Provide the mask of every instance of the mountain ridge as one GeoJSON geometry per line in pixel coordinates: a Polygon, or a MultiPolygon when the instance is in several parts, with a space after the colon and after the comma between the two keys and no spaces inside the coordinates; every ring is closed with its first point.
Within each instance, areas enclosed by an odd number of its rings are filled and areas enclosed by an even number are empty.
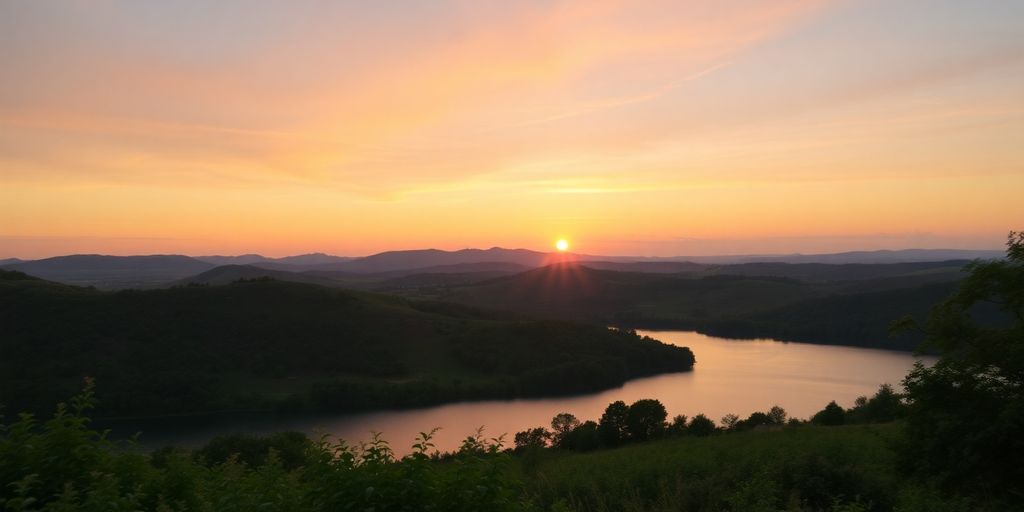
{"type": "Polygon", "coordinates": [[[345,257],[316,253],[278,258],[269,258],[256,254],[233,256],[207,256],[195,257],[177,254],[122,256],[91,254],[66,255],[36,260],[9,261],[0,268],[22,271],[48,279],[79,285],[92,285],[104,288],[149,287],[168,284],[223,265],[248,265],[278,271],[328,273],[334,272],[354,275],[436,273],[458,273],[470,271],[467,266],[495,266],[486,271],[510,272],[539,268],[550,264],[572,261],[588,263],[591,267],[622,271],[666,274],[703,271],[708,265],[791,265],[808,264],[831,265],[867,265],[959,261],[1001,257],[1002,252],[994,251],[913,249],[890,251],[860,251],[814,255],[691,257],[630,257],[548,252],[493,247],[489,249],[465,249],[454,251],[431,249],[384,252],[362,257],[345,257]]]}

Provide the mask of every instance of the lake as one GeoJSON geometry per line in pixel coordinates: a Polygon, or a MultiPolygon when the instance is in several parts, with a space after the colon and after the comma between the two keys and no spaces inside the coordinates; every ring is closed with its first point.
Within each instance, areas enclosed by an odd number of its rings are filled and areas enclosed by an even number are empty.
{"type": "MultiPolygon", "coordinates": [[[[656,398],[666,406],[670,418],[678,413],[691,417],[701,412],[718,422],[721,417],[732,412],[742,417],[780,404],[791,416],[805,419],[833,400],[848,408],[859,395],[872,395],[883,382],[898,385],[917,358],[909,353],[871,349],[762,340],[730,340],[681,331],[639,331],[664,342],[692,348],[697,360],[693,371],[630,380],[621,387],[587,395],[541,399],[500,400],[456,403],[420,409],[349,414],[282,417],[262,415],[151,420],[112,425],[116,437],[141,430],[141,443],[149,448],[170,444],[197,447],[217,435],[235,432],[265,434],[287,430],[331,434],[352,442],[369,439],[371,431],[381,432],[398,454],[406,454],[418,432],[440,426],[434,441],[440,450],[455,450],[463,439],[482,425],[488,438],[504,434],[509,445],[515,432],[536,426],[548,426],[555,413],[570,412],[582,420],[599,418],[608,403],[619,400],[629,403],[642,398],[656,398]]],[[[920,356],[924,364],[933,364],[936,357],[920,356]]]]}

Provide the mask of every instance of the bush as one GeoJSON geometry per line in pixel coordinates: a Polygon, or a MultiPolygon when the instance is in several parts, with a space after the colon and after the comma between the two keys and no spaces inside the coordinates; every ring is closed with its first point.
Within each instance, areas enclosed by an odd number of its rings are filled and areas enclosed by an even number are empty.
{"type": "Polygon", "coordinates": [[[174,448],[161,449],[148,456],[129,446],[117,446],[92,429],[85,414],[93,405],[93,385],[89,383],[82,394],[72,399],[70,407],[60,403],[53,418],[40,425],[31,415],[22,415],[14,424],[0,427],[0,497],[0,509],[44,511],[87,510],[215,510],[219,511],[396,510],[520,510],[519,485],[506,474],[507,455],[502,453],[501,439],[486,439],[479,433],[466,439],[460,450],[441,461],[431,459],[433,432],[422,433],[411,454],[398,460],[386,442],[378,437],[357,447],[325,438],[312,442],[300,433],[282,433],[268,437],[230,436],[218,438],[193,454],[174,448]]]}
{"type": "Polygon", "coordinates": [[[708,436],[714,433],[717,429],[715,422],[703,414],[697,414],[690,422],[687,428],[687,432],[691,435],[701,437],[708,436]]]}
{"type": "Polygon", "coordinates": [[[834,401],[830,401],[823,410],[818,412],[811,418],[811,422],[815,424],[830,426],[843,425],[846,421],[846,411],[834,401]]]}

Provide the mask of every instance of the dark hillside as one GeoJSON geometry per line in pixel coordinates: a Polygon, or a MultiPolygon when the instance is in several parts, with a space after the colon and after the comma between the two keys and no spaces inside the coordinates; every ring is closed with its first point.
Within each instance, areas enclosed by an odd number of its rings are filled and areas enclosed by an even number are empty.
{"type": "Polygon", "coordinates": [[[910,276],[930,276],[934,280],[948,279],[957,279],[962,276],[961,270],[970,260],[950,260],[952,261],[894,263],[884,264],[878,263],[868,264],[780,263],[773,262],[749,263],[706,267],[706,273],[733,275],[786,277],[811,282],[836,282],[887,279],[910,276]]]}
{"type": "Polygon", "coordinates": [[[639,318],[676,319],[713,318],[764,310],[798,301],[824,293],[822,289],[793,279],[767,276],[735,276],[721,275],[701,277],[643,273],[631,273],[592,269],[583,264],[553,265],[516,275],[492,280],[455,290],[442,299],[485,307],[555,317],[600,322],[613,322],[622,317],[639,318]]]}
{"type": "Polygon", "coordinates": [[[742,338],[773,338],[783,340],[913,350],[922,339],[912,334],[893,339],[888,332],[891,323],[907,315],[922,319],[931,306],[948,296],[963,277],[958,261],[880,265],[836,265],[765,263],[721,266],[698,273],[670,274],[632,273],[590,269],[587,263],[554,265],[515,275],[454,288],[440,299],[461,303],[540,316],[640,328],[691,329],[719,336],[742,338]],[[747,272],[743,276],[724,272],[747,272]]]}
{"type": "Polygon", "coordinates": [[[164,413],[279,406],[344,409],[416,405],[471,398],[553,395],[613,387],[634,376],[689,369],[694,361],[690,351],[641,338],[632,333],[579,324],[533,320],[452,304],[413,301],[389,296],[262,279],[219,286],[189,286],[159,290],[106,292],[31,279],[21,274],[2,272],[0,282],[0,323],[6,330],[0,341],[0,401],[15,410],[33,410],[79,388],[84,375],[98,379],[101,411],[107,414],[164,413]],[[500,366],[482,365],[483,361],[508,361],[500,366]],[[547,380],[555,374],[577,379],[547,380]]]}
{"type": "Polygon", "coordinates": [[[239,280],[269,278],[281,281],[337,286],[334,280],[305,273],[275,270],[249,265],[236,265],[232,264],[219,266],[196,275],[180,280],[174,284],[178,286],[193,284],[219,285],[228,284],[239,280]]]}
{"type": "Polygon", "coordinates": [[[911,351],[916,350],[922,341],[921,335],[910,333],[889,333],[892,323],[907,315],[921,320],[927,315],[932,306],[957,290],[957,283],[933,283],[914,287],[827,296],[800,302],[742,318],[708,322],[699,326],[700,331],[711,335],[734,338],[749,338],[762,337],[792,341],[838,344],[911,351]]]}

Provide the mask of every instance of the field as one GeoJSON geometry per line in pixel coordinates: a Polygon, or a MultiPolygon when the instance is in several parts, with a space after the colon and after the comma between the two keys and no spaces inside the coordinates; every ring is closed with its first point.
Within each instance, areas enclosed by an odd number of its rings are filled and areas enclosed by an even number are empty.
{"type": "Polygon", "coordinates": [[[687,437],[666,439],[609,450],[581,454],[548,452],[525,455],[516,467],[532,501],[546,509],[560,506],[570,510],[726,510],[749,511],[804,510],[889,510],[898,503],[908,504],[916,495],[901,493],[908,485],[896,473],[896,453],[893,448],[901,427],[897,423],[832,427],[804,426],[734,433],[703,438],[687,437]]]}

